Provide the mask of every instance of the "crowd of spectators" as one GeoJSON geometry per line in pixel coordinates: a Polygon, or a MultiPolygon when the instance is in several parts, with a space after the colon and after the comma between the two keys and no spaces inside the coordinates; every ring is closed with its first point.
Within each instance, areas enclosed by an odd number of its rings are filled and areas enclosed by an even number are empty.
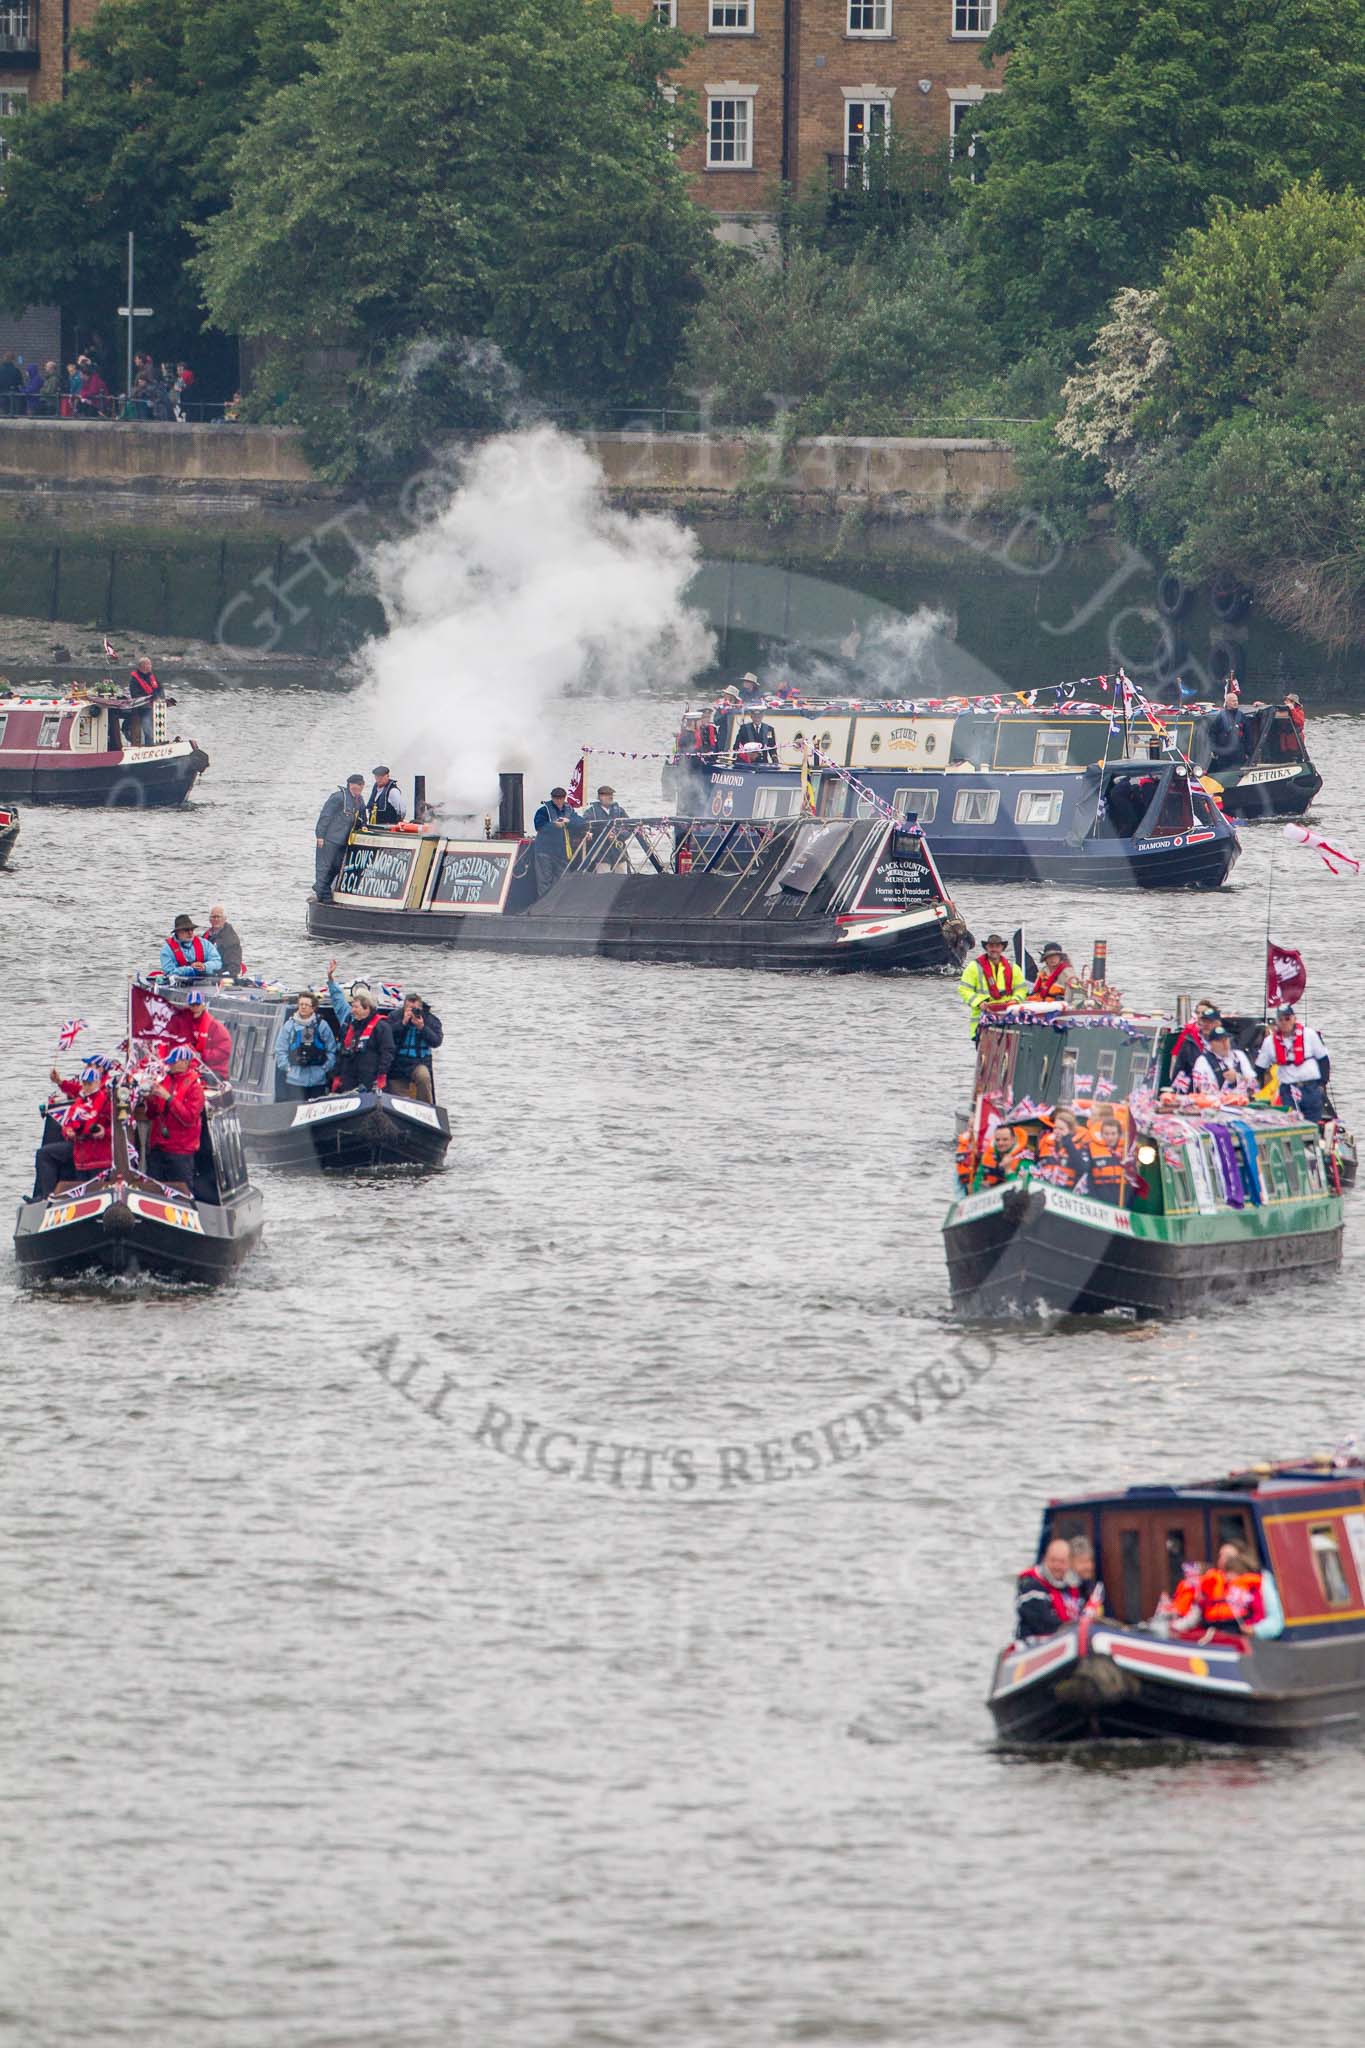
{"type": "Polygon", "coordinates": [[[186,420],[196,377],[185,361],[157,363],[150,353],[135,355],[132,385],[126,393],[114,393],[92,354],[81,353],[62,370],[57,361],[27,361],[14,351],[0,357],[0,417],[149,420],[169,422],[186,420]]]}

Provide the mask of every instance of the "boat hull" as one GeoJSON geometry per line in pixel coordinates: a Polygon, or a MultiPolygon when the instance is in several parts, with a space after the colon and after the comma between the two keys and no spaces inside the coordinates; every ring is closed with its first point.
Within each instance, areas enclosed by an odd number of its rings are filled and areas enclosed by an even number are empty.
{"type": "Polygon", "coordinates": [[[32,1282],[83,1275],[148,1276],[176,1281],[215,1284],[228,1278],[261,1240],[264,1206],[260,1192],[250,1188],[221,1205],[198,1202],[189,1197],[104,1180],[43,1200],[19,1203],[14,1250],[21,1273],[32,1282]]]}
{"type": "Polygon", "coordinates": [[[55,752],[48,759],[29,754],[8,758],[0,753],[0,799],[75,807],[148,808],[172,807],[183,803],[210,761],[202,749],[170,742],[164,746],[132,750],[130,754],[89,756],[55,752]]]}
{"type": "Polygon", "coordinates": [[[1158,1229],[1156,1222],[1041,1183],[1019,1182],[965,1198],[952,1206],[943,1229],[953,1306],[963,1313],[990,1317],[1016,1315],[1039,1305],[1066,1313],[1095,1314],[1121,1309],[1145,1316],[1190,1314],[1214,1299],[1245,1295],[1272,1282],[1334,1272],[1341,1262],[1343,1226],[1340,1198],[1325,1197],[1303,1207],[1318,1227],[1282,1228],[1274,1214],[1263,1209],[1195,1218],[1171,1231],[1158,1229]]]}
{"type": "MultiPolygon", "coordinates": [[[[1244,820],[1299,816],[1306,812],[1323,787],[1323,778],[1311,764],[1292,767],[1272,767],[1254,766],[1239,773],[1224,784],[1222,806],[1228,815],[1244,820]]],[[[1213,775],[1222,780],[1219,770],[1210,770],[1213,775]]]]}
{"type": "Polygon", "coordinates": [[[312,1101],[252,1105],[241,1101],[237,1112],[247,1152],[264,1162],[283,1167],[345,1171],[380,1167],[439,1168],[452,1141],[448,1113],[442,1107],[369,1092],[340,1096],[324,1096],[312,1101]]]}
{"type": "Polygon", "coordinates": [[[1237,839],[1209,834],[1162,846],[1140,842],[1137,850],[1092,840],[1076,845],[1039,846],[1008,852],[985,843],[975,847],[936,842],[935,855],[945,881],[1052,883],[1078,888],[1106,890],[1215,890],[1224,884],[1241,852],[1237,839]]]}
{"type": "Polygon", "coordinates": [[[645,920],[624,916],[576,917],[569,915],[442,916],[309,898],[306,924],[311,935],[332,940],[369,940],[454,946],[474,951],[559,957],[592,956],[639,962],[686,964],[783,972],[925,972],[958,967],[968,954],[970,935],[938,906],[879,918],[860,919],[803,930],[782,919],[645,920]]]}
{"type": "Polygon", "coordinates": [[[1211,1642],[1187,1643],[1101,1620],[1083,1621],[1043,1641],[1009,1647],[997,1661],[988,1703],[999,1736],[1009,1744],[1046,1746],[1101,1740],[1190,1740],[1281,1748],[1359,1734],[1365,1726],[1365,1632],[1296,1643],[1290,1636],[1238,1645],[1211,1642]]]}

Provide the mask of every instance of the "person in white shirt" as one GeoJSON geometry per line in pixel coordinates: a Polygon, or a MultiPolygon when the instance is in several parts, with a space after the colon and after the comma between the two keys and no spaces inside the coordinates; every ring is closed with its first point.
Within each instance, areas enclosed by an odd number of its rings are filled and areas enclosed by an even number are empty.
{"type": "Polygon", "coordinates": [[[1273,1065],[1278,1068],[1281,1107],[1296,1108],[1311,1122],[1321,1122],[1325,1111],[1325,1087],[1330,1075],[1330,1059],[1320,1034],[1300,1023],[1291,1004],[1281,1003],[1276,1010],[1275,1023],[1264,1039],[1256,1064],[1263,1074],[1273,1065]]]}
{"type": "Polygon", "coordinates": [[[1247,1055],[1232,1044],[1228,1027],[1217,1019],[1209,1028],[1206,1048],[1196,1061],[1192,1070],[1192,1084],[1195,1092],[1216,1095],[1245,1090],[1248,1094],[1256,1088],[1256,1073],[1247,1055]]]}

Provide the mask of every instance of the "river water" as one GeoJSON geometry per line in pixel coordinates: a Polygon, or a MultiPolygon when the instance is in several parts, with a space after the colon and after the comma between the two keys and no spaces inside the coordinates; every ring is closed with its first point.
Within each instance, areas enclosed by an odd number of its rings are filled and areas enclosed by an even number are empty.
{"type": "MultiPolygon", "coordinates": [[[[997,1753],[982,1698],[1045,1496],[1068,1487],[1207,1475],[1252,1458],[1323,1448],[1361,1429],[1359,1201],[1341,1277],[1167,1327],[958,1329],[948,1309],[938,1225],[950,1194],[951,1108],[968,1090],[971,1048],[950,983],[857,981],[393,952],[342,967],[417,982],[447,1026],[438,1079],[458,1133],[445,1174],[417,1182],[328,1183],[259,1171],[269,1215],[262,1253],[218,1296],[144,1286],[27,1296],[3,1267],[1,1618],[5,1639],[0,2039],[22,2048],[269,2048],[931,2042],[1278,2043],[1304,2012],[1329,2043],[1356,2032],[1359,1749],[1266,1760],[1177,1750],[1055,1760],[997,1753]],[[853,1412],[895,1392],[920,1419],[874,1447],[853,1412]]],[[[315,975],[324,958],[301,929],[314,811],[326,788],[381,747],[356,698],[181,689],[182,719],[214,761],[193,803],[172,816],[30,811],[0,898],[10,996],[1,1107],[11,1197],[20,1194],[59,1024],[76,1013],[113,1038],[123,969],[149,960],[173,913],[225,899],[253,967],[315,975]]],[[[1347,1108],[1361,1105],[1360,883],[1334,878],[1272,828],[1251,829],[1231,887],[1216,896],[1111,900],[1016,888],[959,892],[970,922],[1065,939],[1078,959],[1100,934],[1130,1001],[1154,1006],[1180,988],[1249,1007],[1257,1000],[1272,851],[1275,937],[1302,945],[1347,1108]]],[[[1309,724],[1327,786],[1317,817],[1360,844],[1361,723],[1334,715],[1309,724]]],[[[560,715],[564,779],[583,737],[657,749],[674,707],[646,699],[560,715]]],[[[613,762],[631,807],[657,805],[655,764],[613,762]]]]}

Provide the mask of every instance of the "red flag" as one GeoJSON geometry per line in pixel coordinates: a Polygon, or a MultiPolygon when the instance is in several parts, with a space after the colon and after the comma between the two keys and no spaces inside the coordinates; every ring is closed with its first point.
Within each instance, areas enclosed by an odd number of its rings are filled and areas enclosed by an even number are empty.
{"type": "Polygon", "coordinates": [[[1306,968],[1301,953],[1270,941],[1267,946],[1266,993],[1268,1007],[1272,1008],[1281,1003],[1297,1003],[1304,996],[1307,980],[1306,968]]]}
{"type": "Polygon", "coordinates": [[[585,756],[580,755],[572,777],[568,792],[567,800],[570,807],[576,809],[583,805],[586,768],[585,756]]]}

